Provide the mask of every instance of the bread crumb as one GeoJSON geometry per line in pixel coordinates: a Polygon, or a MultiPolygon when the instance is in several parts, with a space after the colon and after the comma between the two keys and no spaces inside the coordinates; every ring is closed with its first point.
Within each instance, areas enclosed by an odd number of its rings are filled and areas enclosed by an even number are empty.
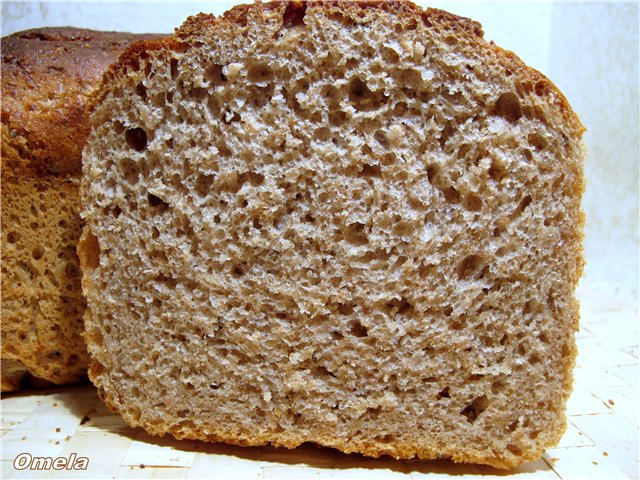
{"type": "Polygon", "coordinates": [[[594,461],[592,461],[593,466],[594,465],[598,465],[598,462],[594,461]]]}
{"type": "Polygon", "coordinates": [[[603,454],[603,456],[607,457],[608,456],[608,452],[606,451],[604,451],[603,454]]]}
{"type": "Polygon", "coordinates": [[[615,404],[615,403],[612,399],[608,399],[608,401],[609,405],[614,406],[615,404]]]}
{"type": "MultiPolygon", "coordinates": [[[[107,403],[116,403],[124,419],[154,433],[242,444],[295,446],[308,441],[370,456],[450,458],[510,468],[541,454],[563,425],[569,362],[560,360],[576,351],[555,333],[575,330],[575,313],[570,299],[581,262],[578,229],[582,146],[570,120],[550,102],[513,92],[517,78],[504,79],[500,57],[474,35],[435,35],[418,15],[415,31],[385,10],[361,18],[357,4],[336,2],[344,11],[337,22],[319,8],[308,10],[304,30],[281,29],[275,37],[262,20],[253,26],[256,37],[236,36],[236,23],[223,20],[219,35],[209,38],[209,21],[201,18],[180,31],[203,46],[183,51],[157,50],[136,64],[119,64],[92,113],[92,131],[83,157],[88,189],[83,189],[87,234],[77,250],[92,271],[87,328],[89,349],[109,359],[92,367],[93,379],[107,403]],[[170,363],[163,364],[138,389],[136,376],[120,376],[117,365],[129,365],[128,352],[146,351],[150,344],[171,351],[170,363]],[[401,36],[429,46],[428,57],[410,68],[405,55],[384,45],[401,36]],[[125,320],[133,314],[145,333],[129,335],[130,328],[111,328],[113,318],[125,320]],[[312,76],[317,52],[332,52],[325,66],[337,74],[312,76]],[[460,62],[483,69],[479,82],[459,78],[460,62]],[[227,40],[240,52],[241,65],[224,67],[227,40]],[[551,369],[555,375],[533,399],[530,388],[551,369]],[[156,100],[166,117],[150,120],[147,98],[156,100]],[[110,200],[114,186],[122,187],[131,201],[110,200]],[[429,60],[441,47],[453,63],[429,60]],[[141,405],[154,410],[150,417],[139,417],[141,405]],[[550,200],[538,193],[549,190],[559,194],[550,200]],[[145,137],[143,142],[129,141],[136,131],[145,137]],[[286,40],[304,36],[305,47],[286,40]],[[541,405],[554,415],[537,416],[541,405]],[[135,91],[144,78],[144,98],[135,91]],[[540,107],[545,118],[529,118],[540,107]],[[434,67],[428,82],[421,73],[434,67]],[[122,344],[117,356],[108,346],[122,344]]],[[[257,5],[246,7],[247,18],[273,19],[273,29],[281,27],[276,14],[257,5]]],[[[525,68],[514,63],[512,74],[525,68]]]]}
{"type": "Polygon", "coordinates": [[[60,427],[56,427],[55,432],[56,430],[56,434],[57,433],[61,432],[61,428],[60,427]]]}
{"type": "Polygon", "coordinates": [[[226,68],[224,73],[228,80],[234,80],[238,77],[242,70],[242,64],[240,63],[230,63],[226,68]]]}

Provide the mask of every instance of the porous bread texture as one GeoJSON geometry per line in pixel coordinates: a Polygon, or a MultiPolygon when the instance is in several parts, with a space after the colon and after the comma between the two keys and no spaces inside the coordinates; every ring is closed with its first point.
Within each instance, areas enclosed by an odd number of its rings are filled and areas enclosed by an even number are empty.
{"type": "Polygon", "coordinates": [[[85,303],[80,284],[80,270],[76,249],[81,230],[79,184],[81,169],[81,151],[89,131],[85,108],[89,95],[97,88],[106,69],[132,41],[159,37],[115,32],[100,32],[69,27],[35,29],[16,33],[2,39],[2,126],[1,192],[2,256],[2,319],[1,388],[3,392],[18,390],[24,385],[37,386],[72,383],[86,377],[89,357],[82,337],[85,303]]]}
{"type": "Polygon", "coordinates": [[[76,382],[85,377],[88,364],[88,356],[82,334],[85,303],[80,284],[80,265],[75,251],[81,230],[79,187],[79,179],[46,176],[41,178],[22,177],[19,182],[2,182],[2,392],[18,390],[26,383],[35,386],[46,386],[46,382],[33,381],[33,377],[59,384],[76,382]]]}
{"type": "Polygon", "coordinates": [[[546,447],[556,444],[565,427],[565,402],[571,390],[578,312],[574,290],[582,269],[583,128],[560,92],[543,75],[526,67],[515,55],[483,40],[480,24],[437,10],[423,10],[407,2],[280,2],[237,7],[220,18],[202,14],[188,19],[173,38],[132,47],[110,71],[92,109],[92,131],[84,153],[83,196],[85,228],[79,248],[88,307],[84,317],[91,360],[90,375],[105,402],[131,425],[155,434],[247,445],[272,444],[292,448],[306,441],[372,456],[443,458],[507,468],[538,458],[546,447]]]}

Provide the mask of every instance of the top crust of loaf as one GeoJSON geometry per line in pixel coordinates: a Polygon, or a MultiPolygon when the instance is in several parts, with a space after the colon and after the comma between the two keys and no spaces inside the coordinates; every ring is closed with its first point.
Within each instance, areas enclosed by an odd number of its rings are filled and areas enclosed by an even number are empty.
{"type": "MultiPolygon", "coordinates": [[[[544,223],[551,235],[546,237],[536,236],[534,241],[526,245],[531,249],[530,256],[516,252],[514,256],[527,267],[527,272],[512,282],[533,290],[539,285],[537,275],[531,275],[531,270],[540,273],[539,277],[544,278],[545,274],[551,272],[556,295],[547,297],[540,302],[523,300],[523,305],[517,305],[522,310],[505,312],[500,321],[502,327],[509,328],[513,325],[520,329],[523,324],[522,317],[540,315],[538,309],[554,311],[546,317],[543,333],[532,340],[544,344],[544,356],[535,355],[528,358],[515,350],[515,344],[509,346],[523,366],[528,361],[538,364],[548,364],[553,377],[552,381],[545,377],[522,374],[518,389],[510,391],[507,401],[514,401],[507,406],[502,405],[506,415],[516,415],[515,419],[504,419],[504,429],[515,442],[482,451],[473,451],[476,438],[470,440],[463,435],[447,442],[442,441],[436,445],[397,443],[385,436],[375,437],[373,442],[364,440],[353,443],[331,431],[325,433],[325,438],[316,439],[319,443],[336,447],[344,451],[356,451],[374,456],[389,454],[401,459],[416,456],[423,458],[449,457],[455,461],[485,463],[501,468],[509,468],[528,460],[538,459],[544,448],[558,441],[564,429],[565,421],[562,412],[566,400],[571,391],[572,371],[576,353],[573,335],[577,328],[578,308],[572,293],[582,272],[582,227],[585,219],[579,205],[584,186],[582,171],[584,151],[581,139],[584,128],[564,97],[554,85],[540,73],[528,67],[514,54],[485,41],[479,23],[435,9],[422,10],[409,2],[382,2],[377,1],[355,2],[288,2],[278,1],[265,4],[243,5],[235,7],[221,17],[203,14],[190,17],[174,36],[159,40],[139,43],[131,47],[105,75],[103,87],[93,99],[92,110],[96,113],[92,119],[96,137],[87,145],[82,193],[86,204],[84,215],[88,225],[78,251],[84,270],[83,285],[89,299],[89,308],[86,315],[88,345],[94,357],[90,372],[90,376],[106,401],[114,410],[118,410],[130,424],[145,426],[153,434],[171,433],[180,438],[196,438],[248,445],[260,445],[270,442],[291,447],[296,446],[299,442],[294,433],[280,431],[263,433],[270,428],[265,421],[262,433],[251,430],[239,433],[230,426],[210,421],[203,430],[202,422],[196,425],[189,419],[176,420],[164,411],[160,413],[150,411],[144,402],[136,403],[142,395],[144,388],[139,388],[138,380],[160,383],[165,380],[151,374],[143,379],[138,377],[139,371],[118,365],[117,354],[112,348],[122,348],[128,338],[103,328],[105,323],[115,324],[124,331],[140,318],[127,318],[128,306],[123,306],[121,292],[112,290],[109,282],[122,280],[128,276],[112,275],[111,262],[120,262],[130,250],[121,250],[128,240],[123,238],[120,232],[125,231],[133,237],[133,233],[123,228],[137,228],[143,223],[149,221],[150,212],[159,212],[170,205],[150,192],[132,208],[125,202],[120,205],[111,194],[113,184],[102,190],[102,180],[108,174],[119,169],[118,175],[127,175],[127,165],[136,164],[128,158],[120,165],[110,165],[117,163],[109,155],[117,158],[121,152],[118,142],[126,136],[124,123],[132,127],[139,121],[141,127],[126,131],[134,133],[144,127],[145,119],[135,118],[136,111],[130,109],[118,119],[114,117],[111,107],[118,106],[126,98],[134,97],[136,85],[143,85],[146,99],[147,86],[143,81],[149,80],[149,71],[173,78],[173,70],[169,64],[170,60],[178,61],[174,55],[183,55],[204,45],[215,51],[207,42],[214,44],[219,38],[223,44],[214,46],[224,52],[232,50],[227,42],[231,43],[235,33],[239,34],[255,25],[268,24],[275,30],[282,24],[299,25],[303,20],[305,9],[312,7],[325,18],[334,16],[348,20],[350,26],[361,22],[365,24],[382,11],[402,20],[399,24],[408,31],[417,28],[433,31],[439,42],[450,45],[460,41],[474,53],[477,48],[477,58],[492,66],[489,77],[504,87],[508,83],[510,87],[516,88],[519,96],[530,100],[521,105],[512,91],[498,97],[489,114],[500,117],[501,125],[509,124],[511,129],[520,117],[533,117],[553,132],[556,146],[563,144],[564,153],[553,152],[553,165],[544,165],[544,157],[535,157],[535,165],[539,170],[565,177],[563,182],[547,181],[542,190],[527,184],[528,192],[510,192],[511,198],[504,194],[499,207],[510,210],[512,216],[519,216],[524,210],[530,221],[533,215],[530,211],[536,209],[546,197],[557,195],[564,202],[566,217],[557,216],[544,223]],[[524,406],[546,417],[541,431],[527,432],[529,422],[517,405],[524,406]],[[552,390],[550,403],[531,406],[536,387],[547,392],[552,390]],[[538,270],[531,266],[542,249],[546,249],[545,265],[538,270]],[[119,130],[119,139],[112,144],[103,139],[119,130]],[[127,225],[129,209],[134,210],[140,215],[127,225]],[[124,369],[133,376],[128,383],[119,377],[124,369]],[[545,108],[545,115],[536,116],[537,108],[545,108]],[[547,389],[541,384],[548,381],[547,389]],[[526,210],[533,200],[533,206],[526,210]],[[450,33],[451,43],[447,42],[450,33]],[[112,164],[106,166],[102,161],[112,164]],[[556,300],[562,305],[556,306],[556,300]],[[527,114],[522,113],[527,107],[527,114]],[[97,138],[106,133],[104,138],[97,138]]],[[[477,255],[454,255],[445,251],[437,259],[452,263],[459,262],[457,269],[446,270],[449,275],[457,273],[463,281],[479,262],[477,255]]],[[[487,408],[485,395],[479,395],[457,413],[466,417],[470,424],[487,408]]],[[[460,204],[460,198],[449,200],[446,195],[456,195],[455,189],[434,194],[430,199],[434,201],[428,208],[437,208],[436,202],[460,204]]],[[[482,228],[483,235],[498,237],[502,236],[505,225],[498,222],[492,231],[486,224],[482,228]]],[[[497,258],[494,275],[503,274],[512,267],[507,260],[497,258]]],[[[180,160],[178,156],[155,162],[163,172],[173,167],[173,158],[180,160]]],[[[140,229],[143,247],[141,257],[148,256],[147,243],[149,233],[140,229]]],[[[145,314],[155,307],[146,305],[143,310],[134,311],[141,318],[140,328],[146,320],[145,314]]],[[[131,142],[131,155],[140,158],[144,158],[143,148],[136,148],[135,142],[131,142]]],[[[405,308],[411,310],[413,306],[387,304],[394,315],[405,308]]],[[[501,183],[501,173],[497,170],[492,173],[490,167],[487,173],[497,184],[501,183]]],[[[456,396],[446,387],[438,394],[438,400],[456,396]]],[[[484,208],[481,215],[492,218],[500,208],[492,209],[484,208]]],[[[367,338],[367,333],[356,328],[350,335],[357,338],[367,338]]],[[[206,184],[213,190],[230,190],[222,180],[219,186],[206,184]]],[[[446,431],[456,436],[459,432],[454,420],[446,431]]],[[[137,283],[139,271],[137,265],[130,269],[133,281],[137,283]]],[[[536,138],[534,134],[527,142],[532,151],[536,151],[536,138]]],[[[178,196],[182,194],[175,186],[167,186],[167,191],[178,196]]],[[[303,323],[308,319],[302,314],[298,325],[305,331],[310,331],[303,323]]],[[[165,388],[161,393],[178,397],[185,392],[170,392],[165,388]]],[[[173,282],[159,275],[157,281],[171,286],[173,282]]],[[[543,231],[541,218],[536,219],[536,232],[543,231]]],[[[402,170],[401,161],[391,162],[396,171],[402,170]]],[[[446,308],[437,315],[452,316],[452,310],[446,308]]],[[[426,281],[415,290],[428,290],[430,285],[426,281]]],[[[170,303],[163,300],[155,308],[159,311],[170,303]]],[[[495,259],[491,255],[503,256],[496,250],[488,254],[489,262],[495,259]]],[[[442,141],[444,152],[447,141],[443,134],[437,139],[442,141]]],[[[348,307],[342,312],[338,310],[341,315],[353,315],[348,307]]],[[[166,93],[150,86],[149,93],[166,93]]],[[[458,227],[472,229],[467,223],[459,222],[458,227]]],[[[351,232],[357,244],[359,229],[351,232]]],[[[119,187],[126,182],[116,178],[114,183],[119,187]]],[[[173,301],[176,296],[172,285],[170,294],[173,301]]],[[[163,256],[158,254],[157,259],[164,266],[163,256]]],[[[226,270],[221,270],[214,273],[226,276],[226,270]]],[[[179,92],[177,87],[171,94],[178,97],[179,92]]],[[[438,189],[436,177],[433,183],[434,191],[438,189]]],[[[505,386],[499,384],[494,385],[498,391],[505,386]]],[[[165,224],[158,220],[157,226],[164,228],[165,224]]],[[[468,426],[463,418],[461,430],[468,426]]],[[[175,251],[167,249],[168,255],[174,255],[175,251]]],[[[304,436],[302,441],[316,441],[304,436]]],[[[458,330],[465,331],[466,327],[458,325],[458,330]]],[[[147,286],[135,284],[143,291],[147,286]]],[[[137,291],[131,294],[132,298],[140,295],[137,291]]],[[[246,275],[244,271],[240,269],[238,276],[246,275]]],[[[438,384],[438,380],[422,380],[438,384]]],[[[401,350],[394,350],[394,355],[399,355],[401,350]]],[[[252,184],[251,180],[246,180],[245,185],[252,184]]],[[[523,327],[518,333],[526,334],[523,327]]],[[[158,411],[168,407],[163,404],[158,411]]],[[[156,236],[162,235],[157,228],[156,236]]],[[[133,176],[138,180],[138,171],[133,176]]],[[[338,380],[329,380],[338,385],[338,380]]],[[[143,190],[138,183],[136,189],[143,190]]],[[[180,138],[180,131],[174,134],[180,138]]],[[[526,295],[537,293],[527,291],[526,295]]],[[[176,399],[176,403],[186,403],[176,399]]],[[[494,438],[493,432],[487,434],[494,438]]],[[[194,398],[200,392],[194,392],[194,398]]],[[[293,426],[297,421],[294,416],[293,426]]]]}
{"type": "Polygon", "coordinates": [[[1,46],[2,62],[2,113],[3,175],[79,174],[81,170],[81,153],[89,131],[85,110],[86,100],[100,80],[107,67],[118,59],[123,50],[133,42],[141,40],[161,37],[162,35],[96,31],[69,27],[31,29],[3,37],[1,46]]]}
{"type": "MultiPolygon", "coordinates": [[[[449,31],[453,34],[466,36],[468,41],[477,42],[479,47],[487,44],[483,37],[484,33],[481,24],[471,19],[455,15],[443,10],[432,8],[423,9],[409,1],[397,0],[362,0],[345,3],[339,0],[315,0],[301,1],[275,0],[267,3],[245,4],[237,5],[219,17],[212,14],[201,13],[188,17],[181,27],[176,30],[175,35],[138,42],[127,49],[120,59],[105,72],[103,80],[103,88],[95,92],[88,108],[90,112],[101,102],[108,89],[108,84],[116,78],[125,74],[129,68],[137,69],[140,59],[146,58],[151,51],[166,49],[183,51],[191,47],[191,39],[196,38],[208,30],[214,30],[224,23],[234,23],[240,26],[246,25],[249,12],[264,16],[280,8],[282,4],[288,4],[285,14],[298,15],[294,11],[303,11],[308,7],[325,8],[328,14],[345,12],[349,16],[365,17],[368,9],[379,9],[403,17],[408,21],[423,22],[425,26],[438,30],[449,31]]],[[[572,109],[564,94],[543,74],[527,65],[514,53],[498,46],[491,40],[488,45],[504,64],[510,66],[513,74],[524,77],[527,81],[522,83],[528,94],[534,91],[537,95],[550,97],[562,113],[565,121],[577,137],[581,137],[585,130],[578,116],[572,109]]]]}

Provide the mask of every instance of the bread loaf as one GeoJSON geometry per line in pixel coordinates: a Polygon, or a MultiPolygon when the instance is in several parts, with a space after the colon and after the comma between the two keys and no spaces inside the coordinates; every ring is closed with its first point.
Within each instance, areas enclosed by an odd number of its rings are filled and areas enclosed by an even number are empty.
{"type": "Polygon", "coordinates": [[[82,335],[82,317],[85,307],[80,285],[80,270],[75,250],[81,229],[79,213],[79,178],[81,171],[81,153],[89,128],[84,110],[88,97],[98,85],[105,70],[132,41],[158,37],[112,32],[101,32],[72,28],[42,28],[17,33],[3,38],[1,46],[2,70],[2,322],[1,388],[3,392],[17,390],[25,380],[33,386],[74,382],[86,376],[88,357],[82,335]]]}
{"type": "Polygon", "coordinates": [[[220,18],[203,14],[188,19],[172,38],[132,46],[108,72],[92,106],[90,137],[84,151],[82,188],[84,231],[79,247],[88,306],[85,317],[91,377],[108,405],[130,423],[154,434],[246,445],[296,446],[308,442],[372,456],[443,458],[508,468],[536,458],[557,442],[565,427],[565,402],[571,390],[578,312],[574,290],[582,269],[583,127],[558,89],[540,73],[525,66],[516,56],[484,40],[480,24],[436,9],[423,10],[407,2],[282,2],[237,6],[220,18]]]}

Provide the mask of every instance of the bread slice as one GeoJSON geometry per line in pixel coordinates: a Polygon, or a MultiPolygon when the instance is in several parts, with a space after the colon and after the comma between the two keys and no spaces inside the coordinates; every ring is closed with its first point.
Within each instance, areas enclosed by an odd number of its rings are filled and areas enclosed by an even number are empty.
{"type": "Polygon", "coordinates": [[[173,37],[132,47],[109,72],[92,108],[90,137],[85,149],[82,188],[85,228],[79,249],[87,298],[86,336],[92,360],[89,374],[105,401],[131,424],[155,434],[247,445],[272,444],[291,448],[309,442],[372,456],[443,458],[507,468],[540,457],[544,448],[556,444],[565,427],[564,405],[571,389],[579,309],[573,293],[582,269],[583,128],[560,91],[541,74],[525,66],[515,55],[483,40],[480,24],[439,10],[423,10],[407,2],[279,2],[238,6],[219,18],[203,14],[188,19],[173,37]]]}
{"type": "Polygon", "coordinates": [[[90,130],[84,109],[89,96],[98,86],[105,70],[132,41],[159,37],[63,27],[28,30],[5,37],[1,41],[2,71],[1,89],[2,93],[2,323],[1,388],[2,392],[18,390],[25,382],[34,387],[75,382],[86,376],[88,357],[82,335],[85,303],[80,284],[80,268],[75,248],[81,232],[79,185],[82,147],[90,130]]]}

